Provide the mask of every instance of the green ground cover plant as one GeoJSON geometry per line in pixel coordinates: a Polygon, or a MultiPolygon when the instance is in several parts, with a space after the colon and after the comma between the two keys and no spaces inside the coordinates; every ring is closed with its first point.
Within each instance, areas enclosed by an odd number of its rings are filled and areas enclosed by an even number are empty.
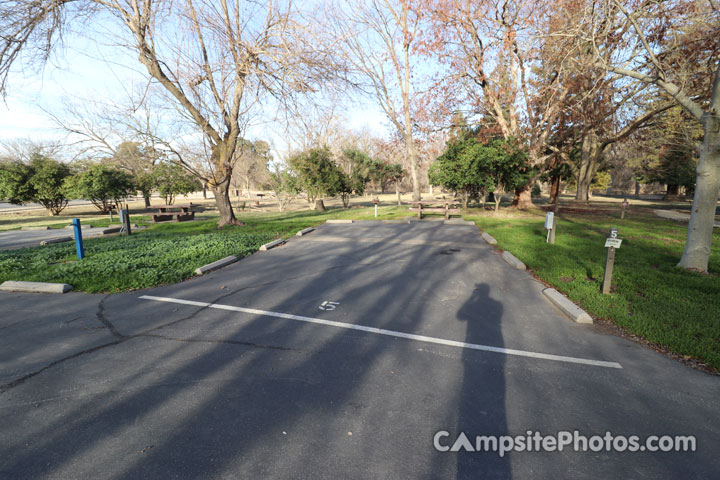
{"type": "Polygon", "coordinates": [[[523,218],[502,218],[490,216],[465,216],[497,239],[500,248],[511,252],[520,259],[542,280],[568,296],[592,315],[612,321],[629,332],[681,355],[691,356],[716,368],[720,368],[720,249],[720,231],[714,234],[709,276],[686,271],[675,266],[682,255],[686,233],[686,225],[648,216],[621,219],[605,215],[561,215],[555,245],[547,244],[543,216],[523,218]],[[604,242],[611,227],[616,227],[623,242],[616,255],[611,294],[600,294],[606,253],[604,242]]]}
{"type": "MultiPolygon", "coordinates": [[[[149,217],[131,216],[131,221],[140,225],[147,224],[147,229],[138,231],[129,237],[119,235],[107,238],[88,238],[84,241],[86,256],[81,262],[77,260],[73,243],[56,244],[0,252],[0,282],[14,280],[70,283],[77,290],[93,293],[125,291],[178,282],[191,277],[196,268],[233,254],[241,258],[254,252],[263,244],[278,238],[287,238],[303,228],[323,223],[328,219],[339,218],[374,219],[373,208],[364,207],[359,209],[331,209],[322,213],[311,211],[254,214],[241,217],[247,226],[217,228],[217,215],[204,215],[200,221],[151,224],[149,217]]],[[[382,207],[380,218],[400,218],[408,213],[405,208],[382,207]]],[[[93,227],[109,223],[109,219],[92,220],[93,227]]]]}

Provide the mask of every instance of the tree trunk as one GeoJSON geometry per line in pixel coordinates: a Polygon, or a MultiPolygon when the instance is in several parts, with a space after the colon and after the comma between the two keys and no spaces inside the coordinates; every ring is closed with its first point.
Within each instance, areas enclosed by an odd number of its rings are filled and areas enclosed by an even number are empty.
{"type": "Polygon", "coordinates": [[[531,191],[532,186],[534,182],[533,180],[527,184],[515,190],[515,196],[513,200],[513,205],[520,209],[526,209],[530,208],[534,205],[532,200],[531,191]]]}
{"type": "Polygon", "coordinates": [[[216,204],[220,215],[220,219],[218,223],[218,228],[228,225],[245,225],[236,219],[230,200],[230,177],[228,176],[224,181],[211,187],[214,194],[216,204]]]}
{"type": "Polygon", "coordinates": [[[315,205],[314,209],[319,212],[323,212],[326,211],[326,206],[325,208],[323,199],[318,199],[315,201],[315,205]]]}
{"type": "Polygon", "coordinates": [[[589,186],[586,182],[582,181],[578,178],[577,184],[577,188],[575,200],[577,201],[588,202],[589,200],[589,186]]]}
{"type": "Polygon", "coordinates": [[[399,185],[399,182],[395,182],[395,189],[397,197],[397,202],[399,207],[400,206],[402,205],[401,201],[401,197],[399,185]]]}
{"type": "Polygon", "coordinates": [[[666,192],[666,196],[675,196],[675,197],[679,195],[679,185],[674,185],[668,184],[667,187],[666,192]]]}
{"type": "Polygon", "coordinates": [[[711,249],[713,231],[719,191],[720,191],[720,116],[713,116],[707,113],[703,116],[704,139],[697,169],[696,187],[685,248],[678,266],[686,269],[707,272],[711,249]]]}
{"type": "Polygon", "coordinates": [[[583,136],[581,152],[581,161],[577,179],[577,184],[576,201],[580,201],[585,202],[589,201],[591,183],[598,169],[602,152],[601,146],[596,133],[594,131],[590,131],[583,136]]]}
{"type": "Polygon", "coordinates": [[[207,184],[203,184],[202,193],[203,191],[203,198],[206,199],[207,197],[207,184]]]}
{"type": "MultiPolygon", "coordinates": [[[[528,181],[526,185],[516,188],[512,205],[517,207],[519,209],[528,209],[534,206],[531,192],[534,184],[537,179],[537,175],[528,181]]],[[[538,163],[539,154],[537,150],[531,147],[528,152],[529,161],[531,165],[536,166],[538,163]]]]}
{"type": "MultiPolygon", "coordinates": [[[[411,168],[411,176],[413,188],[413,201],[421,201],[421,195],[419,183],[417,163],[417,159],[414,147],[411,132],[406,138],[406,148],[411,168]]],[[[409,115],[407,120],[409,121],[409,115]]]]}
{"type": "Polygon", "coordinates": [[[635,194],[636,196],[640,194],[640,185],[639,181],[636,180],[635,183],[635,194]]]}
{"type": "Polygon", "coordinates": [[[151,206],[150,199],[150,195],[143,195],[144,200],[145,208],[147,208],[151,206]]]}
{"type": "Polygon", "coordinates": [[[551,180],[550,191],[549,204],[553,204],[557,202],[560,192],[561,177],[552,177],[551,180]]]}
{"type": "MultiPolygon", "coordinates": [[[[411,41],[405,41],[403,46],[404,64],[404,76],[401,90],[402,94],[404,121],[404,131],[403,136],[405,140],[407,157],[410,163],[413,189],[413,201],[417,201],[421,200],[421,195],[418,174],[417,158],[414,146],[412,127],[410,89],[410,53],[411,41]]],[[[409,31],[407,21],[409,7],[406,3],[402,3],[401,23],[403,36],[407,40],[409,37],[409,31]]]]}

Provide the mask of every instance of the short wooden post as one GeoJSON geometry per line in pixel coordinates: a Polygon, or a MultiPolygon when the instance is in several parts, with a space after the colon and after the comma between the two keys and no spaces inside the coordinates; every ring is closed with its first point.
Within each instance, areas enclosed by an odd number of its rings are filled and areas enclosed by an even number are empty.
{"type": "Polygon", "coordinates": [[[559,204],[559,199],[556,199],[556,202],[554,208],[554,213],[553,230],[551,236],[551,243],[553,243],[554,245],[555,240],[555,236],[557,229],[559,214],[560,209],[559,204]]]}
{"type": "Polygon", "coordinates": [[[609,294],[611,285],[612,277],[615,255],[615,247],[609,247],[607,251],[605,266],[605,269],[602,286],[602,294],[609,294]]]}
{"type": "Polygon", "coordinates": [[[120,210],[121,228],[120,233],[124,235],[131,235],[131,231],[129,214],[129,210],[126,204],[126,208],[120,210]]]}
{"type": "Polygon", "coordinates": [[[555,214],[553,218],[552,227],[550,231],[549,237],[549,241],[550,245],[555,243],[555,238],[557,227],[557,214],[555,214]]]}
{"type": "Polygon", "coordinates": [[[608,248],[606,256],[605,268],[602,285],[602,294],[608,294],[610,293],[615,256],[616,245],[619,249],[622,240],[617,238],[617,228],[611,228],[610,232],[610,236],[606,241],[605,247],[608,248]]]}

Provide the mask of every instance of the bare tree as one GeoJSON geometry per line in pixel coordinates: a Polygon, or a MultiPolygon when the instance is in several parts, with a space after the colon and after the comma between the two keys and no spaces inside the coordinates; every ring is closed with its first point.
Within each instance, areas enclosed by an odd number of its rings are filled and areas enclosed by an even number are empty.
{"type": "Polygon", "coordinates": [[[368,86],[371,93],[403,141],[410,169],[414,200],[420,200],[419,164],[414,139],[414,111],[417,107],[418,82],[412,77],[419,74],[413,71],[414,51],[422,18],[420,9],[412,4],[411,0],[402,0],[395,2],[388,0],[348,0],[335,13],[335,25],[346,48],[346,55],[350,59],[355,70],[368,86]]]}
{"type": "Polygon", "coordinates": [[[655,86],[684,108],[694,119],[703,125],[704,137],[697,169],[697,180],[686,244],[679,266],[688,269],[703,272],[707,271],[711,249],[714,218],[720,189],[720,46],[717,40],[720,36],[720,11],[714,2],[650,1],[631,4],[617,0],[599,0],[591,2],[585,11],[587,20],[577,37],[581,44],[592,48],[596,56],[598,66],[611,72],[655,86]],[[627,40],[619,45],[613,40],[619,36],[627,40]]]}
{"type": "Polygon", "coordinates": [[[301,12],[290,3],[278,5],[271,1],[240,2],[197,0],[79,0],[74,2],[45,0],[11,0],[0,3],[0,89],[6,95],[8,74],[12,65],[21,61],[44,62],[70,23],[90,17],[106,22],[114,21],[121,28],[109,27],[108,31],[123,31],[123,36],[118,43],[134,52],[152,80],[163,88],[181,116],[194,124],[201,133],[213,167],[207,183],[213,190],[220,215],[219,225],[238,224],[229,201],[229,185],[243,124],[259,100],[268,93],[281,103],[284,97],[314,89],[327,72],[337,68],[331,64],[329,55],[317,47],[323,42],[313,42],[310,29],[301,22],[301,12]]]}
{"type": "Polygon", "coordinates": [[[589,200],[590,186],[602,164],[605,152],[613,145],[624,140],[638,130],[649,126],[655,117],[673,106],[673,103],[663,99],[653,103],[655,97],[651,97],[646,90],[644,85],[619,81],[615,75],[609,75],[603,70],[588,68],[579,65],[575,74],[571,75],[573,87],[569,89],[567,106],[557,120],[555,143],[547,147],[560,157],[555,160],[562,160],[573,169],[577,180],[576,200],[585,202],[589,200]],[[570,152],[578,149],[580,154],[579,163],[576,167],[570,159],[570,152]]]}
{"type": "Polygon", "coordinates": [[[251,186],[266,188],[271,184],[271,173],[268,167],[269,163],[273,158],[270,150],[270,146],[267,142],[260,140],[253,142],[247,140],[243,140],[246,144],[243,149],[237,152],[243,157],[237,161],[237,166],[233,173],[232,187],[236,189],[241,186],[248,196],[251,186]]]}
{"type": "Polygon", "coordinates": [[[49,141],[41,142],[28,138],[17,138],[0,142],[0,159],[5,159],[15,161],[20,161],[27,164],[34,156],[38,155],[51,158],[56,158],[62,154],[62,148],[60,143],[49,141]]]}
{"type": "MultiPolygon", "coordinates": [[[[483,115],[485,124],[489,123],[505,138],[513,138],[523,141],[527,147],[531,165],[542,166],[549,157],[547,147],[556,119],[566,104],[567,85],[561,81],[568,70],[567,58],[573,47],[572,42],[562,39],[549,40],[549,33],[564,28],[573,18],[573,2],[504,0],[492,2],[480,2],[473,0],[433,0],[433,29],[429,31],[428,48],[438,53],[447,65],[445,88],[451,97],[458,97],[458,103],[471,106],[474,112],[483,115]],[[459,99],[457,86],[464,95],[459,99]]],[[[517,190],[514,203],[522,209],[532,205],[531,190],[534,180],[517,190]]]]}
{"type": "Polygon", "coordinates": [[[343,108],[340,100],[330,92],[330,99],[324,99],[317,96],[306,96],[295,103],[292,111],[287,111],[283,119],[284,127],[284,135],[288,142],[289,150],[302,151],[319,146],[333,145],[337,143],[343,129],[343,124],[347,121],[341,112],[343,108]]]}

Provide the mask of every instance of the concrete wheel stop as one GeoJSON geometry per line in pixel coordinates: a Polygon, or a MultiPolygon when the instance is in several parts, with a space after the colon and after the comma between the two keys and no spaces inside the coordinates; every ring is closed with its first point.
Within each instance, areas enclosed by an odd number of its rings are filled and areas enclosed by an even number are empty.
{"type": "Polygon", "coordinates": [[[552,288],[547,288],[543,290],[543,294],[555,305],[574,321],[577,323],[586,324],[593,324],[593,320],[589,314],[576,305],[566,297],[556,290],[552,288]]]}
{"type": "Polygon", "coordinates": [[[32,282],[22,281],[4,281],[0,286],[0,291],[7,291],[31,293],[65,293],[72,290],[74,287],[68,284],[60,283],[32,282]]]}

